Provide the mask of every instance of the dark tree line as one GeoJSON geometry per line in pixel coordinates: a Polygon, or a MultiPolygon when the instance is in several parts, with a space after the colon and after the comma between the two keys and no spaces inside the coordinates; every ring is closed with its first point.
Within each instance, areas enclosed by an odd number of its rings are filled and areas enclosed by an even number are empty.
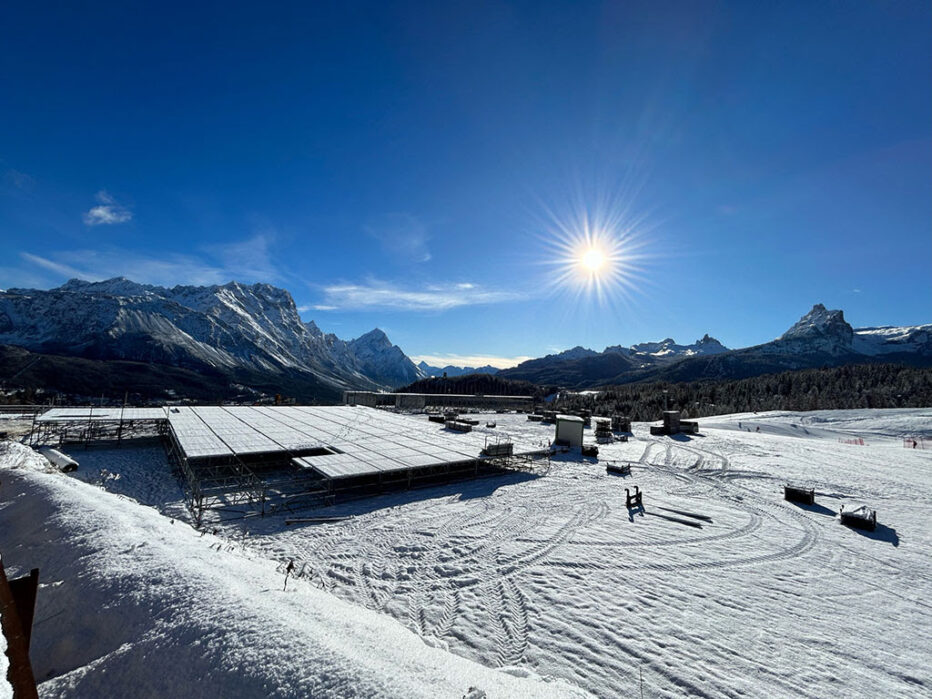
{"type": "Polygon", "coordinates": [[[609,387],[599,394],[562,394],[556,407],[563,409],[586,408],[602,414],[622,413],[637,421],[658,420],[664,407],[664,390],[670,410],[680,410],[686,418],[742,412],[777,410],[800,411],[831,409],[932,407],[932,369],[885,364],[871,364],[791,371],[732,381],[699,381],[680,383],[657,382],[609,387]]]}
{"type": "Polygon", "coordinates": [[[525,381],[501,378],[494,375],[484,374],[470,374],[456,377],[436,377],[419,380],[402,388],[397,389],[396,392],[402,392],[436,394],[472,394],[533,396],[542,397],[553,393],[556,389],[552,387],[544,387],[525,381]]]}

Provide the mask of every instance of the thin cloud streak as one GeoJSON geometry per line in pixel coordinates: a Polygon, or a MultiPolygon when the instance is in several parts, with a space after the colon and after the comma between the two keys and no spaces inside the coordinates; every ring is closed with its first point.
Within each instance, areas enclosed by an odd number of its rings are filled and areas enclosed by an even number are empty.
{"type": "Polygon", "coordinates": [[[429,365],[440,368],[446,366],[469,367],[476,368],[488,365],[501,369],[513,367],[533,357],[527,356],[504,357],[491,355],[470,355],[448,354],[440,354],[438,355],[414,355],[410,357],[415,363],[425,362],[429,365]]]}
{"type": "Polygon", "coordinates": [[[317,306],[317,310],[333,309],[358,311],[376,309],[411,311],[443,311],[466,306],[483,305],[525,300],[529,296],[516,292],[485,289],[477,285],[464,283],[456,284],[432,284],[419,289],[404,288],[392,283],[375,280],[370,280],[363,284],[337,284],[324,287],[324,302],[317,306]]]}
{"type": "Polygon", "coordinates": [[[29,174],[12,169],[9,169],[4,172],[0,181],[5,189],[18,190],[24,193],[29,193],[35,188],[36,180],[29,174]]]}
{"type": "Polygon", "coordinates": [[[380,216],[373,219],[363,226],[363,230],[371,237],[377,240],[385,253],[398,261],[408,263],[422,263],[430,261],[432,257],[427,245],[430,236],[427,227],[418,217],[403,213],[394,213],[380,216]]]}

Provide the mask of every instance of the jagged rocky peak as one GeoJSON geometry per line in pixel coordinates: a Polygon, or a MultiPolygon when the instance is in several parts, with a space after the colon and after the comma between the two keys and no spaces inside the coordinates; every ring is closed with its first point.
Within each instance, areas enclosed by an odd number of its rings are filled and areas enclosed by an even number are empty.
{"type": "Polygon", "coordinates": [[[158,289],[158,287],[138,283],[121,276],[101,281],[88,281],[75,278],[71,279],[56,289],[58,291],[77,293],[119,296],[141,296],[158,289]]]}
{"type": "Polygon", "coordinates": [[[728,348],[715,338],[706,333],[701,339],[696,342],[693,346],[699,353],[706,354],[713,354],[728,351],[728,348]]]}
{"type": "Polygon", "coordinates": [[[666,338],[658,342],[648,342],[635,344],[630,347],[634,352],[653,354],[665,351],[669,351],[677,346],[673,338],[666,338]]]}
{"type": "Polygon", "coordinates": [[[581,346],[577,346],[551,356],[561,359],[577,359],[585,357],[598,355],[598,353],[590,349],[581,346]]]}
{"type": "MultiPolygon", "coordinates": [[[[628,352],[650,355],[659,359],[668,358],[668,359],[691,356],[716,354],[728,351],[726,347],[716,339],[707,334],[691,345],[678,345],[673,338],[666,338],[658,342],[648,342],[632,345],[628,352]]],[[[616,347],[606,348],[606,352],[611,351],[618,351],[622,348],[616,347]]]]}
{"type": "Polygon", "coordinates": [[[375,348],[389,349],[393,347],[391,342],[385,332],[379,328],[375,328],[350,342],[358,346],[365,346],[375,348]]]}
{"type": "Polygon", "coordinates": [[[392,344],[382,329],[376,328],[346,344],[355,356],[362,371],[368,376],[380,382],[393,386],[404,385],[424,376],[423,374],[405,354],[401,348],[392,344]]]}
{"type": "Polygon", "coordinates": [[[851,344],[854,332],[852,326],[845,321],[843,311],[839,310],[828,310],[823,304],[819,303],[778,339],[785,341],[790,340],[830,340],[847,345],[851,344]]]}

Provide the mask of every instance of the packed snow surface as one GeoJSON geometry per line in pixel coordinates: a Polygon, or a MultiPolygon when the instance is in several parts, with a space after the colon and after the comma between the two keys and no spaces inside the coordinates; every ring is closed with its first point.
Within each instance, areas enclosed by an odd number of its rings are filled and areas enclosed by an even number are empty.
{"type": "Polygon", "coordinates": [[[559,679],[548,682],[528,672],[495,670],[430,645],[392,619],[294,580],[284,592],[283,568],[226,539],[201,532],[128,499],[56,473],[49,473],[43,459],[20,444],[0,443],[3,489],[0,538],[7,564],[36,565],[43,571],[30,654],[42,697],[166,697],[199,696],[371,697],[375,696],[460,697],[475,689],[491,697],[585,696],[584,692],[559,679]]]}
{"type": "MultiPolygon", "coordinates": [[[[220,694],[390,694],[464,696],[471,685],[491,696],[551,696],[578,686],[600,696],[828,696],[913,697],[932,693],[932,451],[903,448],[903,437],[932,434],[932,410],[737,414],[700,420],[701,436],[653,437],[638,423],[629,442],[600,446],[599,462],[569,450],[534,474],[518,474],[384,496],[295,515],[334,518],[316,523],[253,518],[213,523],[203,536],[180,521],[177,486],[155,450],[80,453],[84,482],[27,471],[3,472],[0,547],[27,569],[33,561],[45,566],[52,586],[41,589],[33,654],[44,696],[83,696],[114,681],[117,687],[208,677],[220,694]],[[875,508],[879,522],[873,532],[844,528],[836,518],[841,506],[875,508]],[[784,482],[816,489],[816,505],[795,505],[782,499],[784,482]],[[644,512],[625,508],[625,488],[643,492],[644,512]],[[629,461],[631,477],[606,474],[607,461],[629,461]],[[282,570],[293,559],[297,578],[281,593],[282,570]],[[402,624],[423,638],[425,646],[402,630],[402,624]]],[[[527,422],[524,415],[495,415],[499,430],[529,440],[552,437],[553,427],[527,422]]]]}

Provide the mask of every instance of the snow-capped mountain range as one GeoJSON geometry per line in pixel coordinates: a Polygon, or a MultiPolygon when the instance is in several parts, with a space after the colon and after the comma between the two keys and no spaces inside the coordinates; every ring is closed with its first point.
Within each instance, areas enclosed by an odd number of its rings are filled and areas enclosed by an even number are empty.
{"type": "Polygon", "coordinates": [[[462,367],[449,365],[442,367],[432,366],[421,360],[417,365],[425,377],[453,377],[471,374],[497,374],[499,369],[490,365],[486,365],[478,367],[462,367]]]}
{"type": "MultiPolygon", "coordinates": [[[[543,384],[583,387],[650,379],[736,378],[775,371],[869,361],[891,361],[932,364],[932,325],[852,329],[839,310],[828,310],[819,303],[777,340],[754,347],[732,351],[708,335],[689,345],[678,345],[672,338],[627,346],[610,346],[599,352],[579,346],[500,371],[492,367],[435,367],[422,362],[418,366],[378,328],[350,341],[322,331],[313,321],[303,322],[288,291],[266,284],[158,287],[117,278],[99,282],[72,280],[52,290],[14,289],[0,292],[0,343],[43,355],[145,362],[222,378],[230,385],[261,386],[261,390],[299,396],[307,400],[334,400],[345,389],[383,389],[399,387],[430,376],[486,373],[543,384]]],[[[28,361],[18,349],[20,365],[28,361]]]]}
{"type": "Polygon", "coordinates": [[[309,373],[336,394],[344,388],[384,388],[402,385],[422,377],[418,368],[379,328],[349,342],[321,331],[313,322],[303,323],[289,292],[267,284],[242,285],[236,282],[213,286],[179,286],[168,288],[135,283],[122,277],[99,282],[72,281],[52,290],[12,289],[0,293],[0,344],[15,345],[36,352],[109,360],[118,359],[153,362],[194,369],[204,368],[224,372],[247,371],[260,374],[309,373]]]}
{"type": "Polygon", "coordinates": [[[932,366],[932,324],[904,327],[851,328],[841,310],[829,310],[817,303],[807,314],[776,340],[752,347],[730,350],[708,334],[691,345],[679,345],[669,338],[659,342],[637,344],[630,347],[610,346],[600,353],[580,347],[565,352],[526,362],[499,373],[503,377],[579,388],[647,380],[685,381],[689,380],[741,378],[767,373],[807,368],[887,361],[932,366]]]}

